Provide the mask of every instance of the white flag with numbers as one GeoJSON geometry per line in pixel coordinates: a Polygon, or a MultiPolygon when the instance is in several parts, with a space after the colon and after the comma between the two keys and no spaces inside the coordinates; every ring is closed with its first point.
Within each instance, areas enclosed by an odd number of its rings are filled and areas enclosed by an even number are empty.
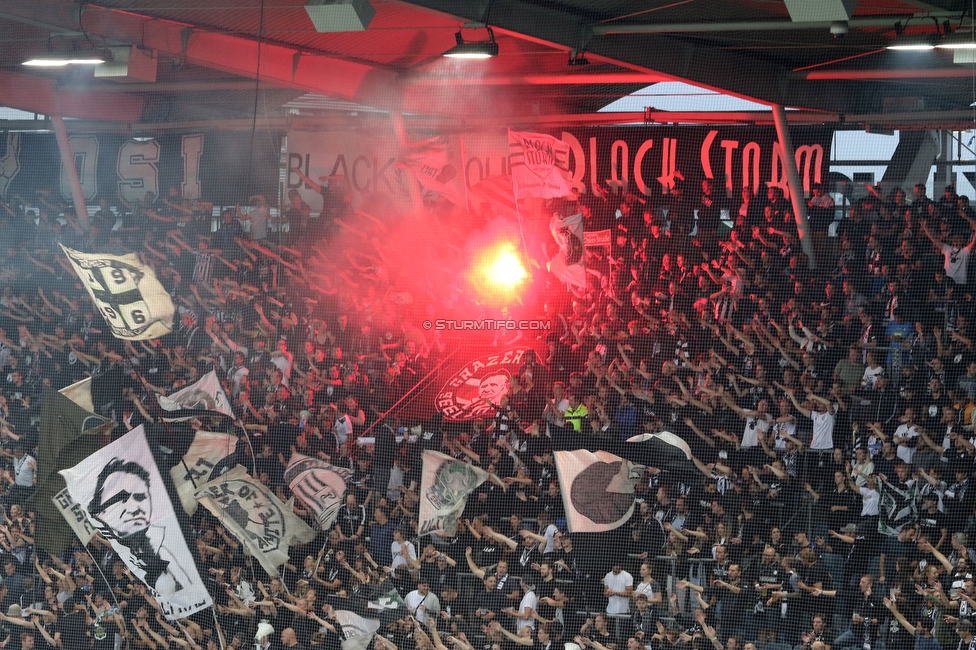
{"type": "Polygon", "coordinates": [[[62,246],[62,249],[90,295],[95,305],[110,327],[113,335],[118,338],[128,340],[144,340],[158,338],[172,331],[174,308],[171,298],[157,278],[152,268],[142,263],[135,254],[117,255],[83,253],[62,246]]]}

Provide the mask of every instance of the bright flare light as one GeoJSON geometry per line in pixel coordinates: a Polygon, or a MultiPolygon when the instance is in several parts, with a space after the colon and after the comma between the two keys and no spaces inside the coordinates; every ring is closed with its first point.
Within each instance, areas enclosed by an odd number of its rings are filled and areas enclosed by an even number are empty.
{"type": "Polygon", "coordinates": [[[488,268],[486,274],[487,278],[492,282],[506,288],[513,288],[521,283],[527,276],[526,271],[511,244],[504,244],[498,252],[488,268]]]}
{"type": "Polygon", "coordinates": [[[479,303],[495,307],[506,307],[523,299],[530,277],[515,244],[506,237],[489,242],[472,246],[471,261],[465,273],[466,278],[473,293],[479,303]]]}

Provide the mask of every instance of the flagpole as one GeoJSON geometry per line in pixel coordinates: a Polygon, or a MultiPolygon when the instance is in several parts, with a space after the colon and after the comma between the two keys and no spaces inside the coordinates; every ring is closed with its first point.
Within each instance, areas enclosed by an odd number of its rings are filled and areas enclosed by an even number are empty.
{"type": "MultiPolygon", "coordinates": [[[[526,257],[526,261],[530,260],[530,256],[525,239],[520,207],[519,202],[519,195],[515,175],[511,170],[511,153],[509,153],[509,170],[512,178],[513,192],[513,196],[515,201],[515,205],[520,234],[524,253],[526,257]]],[[[511,129],[508,129],[508,133],[509,147],[511,152],[511,129]]]]}
{"type": "Polygon", "coordinates": [[[465,202],[465,211],[471,213],[472,209],[469,196],[467,178],[467,156],[465,139],[464,139],[463,133],[459,135],[461,159],[461,179],[465,202]]]}
{"type": "MultiPolygon", "coordinates": [[[[169,435],[173,435],[168,423],[162,414],[162,408],[159,403],[157,398],[153,400],[157,411],[157,416],[169,435]]],[[[180,455],[180,462],[183,466],[194,488],[194,493],[199,488],[185,460],[185,455],[180,455]]],[[[135,373],[142,383],[144,388],[147,392],[151,392],[148,386],[148,383],[144,377],[139,371],[135,373]]]]}

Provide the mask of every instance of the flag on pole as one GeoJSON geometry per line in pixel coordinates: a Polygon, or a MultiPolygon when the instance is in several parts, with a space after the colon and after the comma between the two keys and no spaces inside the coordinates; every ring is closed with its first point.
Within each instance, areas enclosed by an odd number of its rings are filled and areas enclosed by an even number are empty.
{"type": "Polygon", "coordinates": [[[193,495],[198,487],[210,481],[212,472],[219,462],[234,453],[239,438],[233,435],[206,431],[196,431],[193,441],[183,457],[182,462],[175,465],[170,469],[170,475],[173,481],[182,506],[185,512],[191,516],[195,513],[198,503],[193,495]]]}
{"type": "Polygon", "coordinates": [[[469,494],[479,487],[488,477],[488,473],[483,470],[436,451],[426,450],[422,452],[422,471],[419,514],[418,535],[422,536],[435,532],[444,532],[451,536],[457,532],[457,519],[462,514],[469,494]]]}
{"type": "Polygon", "coordinates": [[[518,199],[530,196],[545,199],[574,196],[569,168],[570,145],[554,137],[536,133],[509,131],[510,162],[515,196],[518,199]]]}
{"type": "Polygon", "coordinates": [[[342,505],[342,499],[346,489],[346,482],[352,479],[353,473],[349,469],[333,466],[321,460],[293,452],[289,464],[284,473],[284,479],[298,499],[313,513],[320,528],[325,531],[331,530],[338,512],[342,505]]]}
{"type": "Polygon", "coordinates": [[[212,605],[212,601],[198,572],[148,444],[143,426],[139,426],[124,436],[100,449],[75,466],[61,471],[71,498],[81,505],[93,526],[109,541],[114,551],[138,579],[145,583],[166,617],[171,620],[185,617],[212,605]]]}
{"type": "Polygon", "coordinates": [[[169,413],[162,418],[166,421],[171,422],[183,421],[196,417],[220,414],[233,418],[234,414],[230,402],[220,384],[215,371],[210,371],[196,382],[168,396],[158,396],[158,401],[161,408],[169,413]],[[210,411],[216,413],[206,413],[210,411]]]}
{"type": "Polygon", "coordinates": [[[340,610],[336,609],[333,614],[340,625],[345,639],[340,645],[343,650],[367,650],[372,639],[380,628],[380,620],[369,618],[350,610],[340,610]]]}
{"type": "Polygon", "coordinates": [[[63,395],[53,390],[46,390],[41,401],[41,420],[37,459],[36,491],[29,503],[37,514],[37,543],[51,554],[59,555],[68,548],[76,534],[61,514],[61,503],[70,507],[63,499],[59,502],[54,500],[65,487],[65,481],[58,472],[79,463],[96,451],[115,425],[112,421],[89,412],[79,406],[63,395]]]}
{"type": "Polygon", "coordinates": [[[565,208],[561,211],[553,212],[550,221],[550,231],[559,249],[548,263],[548,270],[565,283],[581,287],[586,287],[586,275],[583,263],[585,250],[583,228],[583,213],[565,208]],[[572,214],[564,214],[560,212],[572,212],[572,214]]]}
{"type": "Polygon", "coordinates": [[[879,516],[878,529],[879,533],[889,536],[897,536],[905,526],[913,527],[918,518],[917,495],[917,487],[914,481],[910,481],[906,487],[895,487],[885,480],[881,480],[878,484],[879,500],[879,516]]]}
{"type": "Polygon", "coordinates": [[[66,487],[51,499],[54,504],[79,540],[83,545],[87,546],[94,535],[94,530],[83,508],[73,500],[66,487]]]}
{"type": "Polygon", "coordinates": [[[88,377],[57,391],[85,410],[91,412],[95,410],[93,403],[92,393],[91,389],[92,383],[92,377],[88,377]]]}
{"type": "Polygon", "coordinates": [[[284,504],[264,485],[249,476],[243,466],[238,466],[199,488],[194,497],[215,516],[247,549],[261,564],[270,576],[279,576],[278,567],[288,561],[288,549],[290,545],[310,542],[315,536],[315,532],[294,514],[291,502],[284,504]]]}
{"type": "Polygon", "coordinates": [[[172,331],[174,306],[168,293],[156,277],[152,268],[142,263],[135,254],[117,255],[83,253],[61,246],[63,251],[84,285],[98,310],[109,325],[114,336],[126,340],[144,340],[158,338],[172,331]]]}
{"type": "Polygon", "coordinates": [[[603,532],[617,528],[629,520],[634,510],[635,485],[643,476],[645,467],[604,451],[592,452],[582,449],[568,451],[553,451],[569,528],[572,533],[603,532]]]}
{"type": "Polygon", "coordinates": [[[469,191],[469,200],[472,211],[483,216],[492,215],[508,219],[515,219],[518,215],[518,210],[513,189],[513,181],[510,175],[490,176],[475,184],[469,191]]]}
{"type": "Polygon", "coordinates": [[[406,166],[414,171],[418,181],[427,191],[437,193],[456,205],[465,208],[465,194],[462,182],[460,160],[447,136],[442,135],[418,142],[410,143],[401,153],[400,159],[406,166]]]}

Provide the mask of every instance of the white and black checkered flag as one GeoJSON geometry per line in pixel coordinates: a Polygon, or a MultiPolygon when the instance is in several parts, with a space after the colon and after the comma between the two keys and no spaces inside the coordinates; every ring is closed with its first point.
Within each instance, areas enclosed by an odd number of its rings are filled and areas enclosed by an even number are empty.
{"type": "Polygon", "coordinates": [[[171,298],[156,277],[152,268],[142,263],[135,254],[117,255],[81,253],[61,245],[62,249],[90,295],[95,305],[110,327],[113,335],[118,338],[128,340],[144,340],[158,338],[172,331],[174,308],[171,298]]]}

